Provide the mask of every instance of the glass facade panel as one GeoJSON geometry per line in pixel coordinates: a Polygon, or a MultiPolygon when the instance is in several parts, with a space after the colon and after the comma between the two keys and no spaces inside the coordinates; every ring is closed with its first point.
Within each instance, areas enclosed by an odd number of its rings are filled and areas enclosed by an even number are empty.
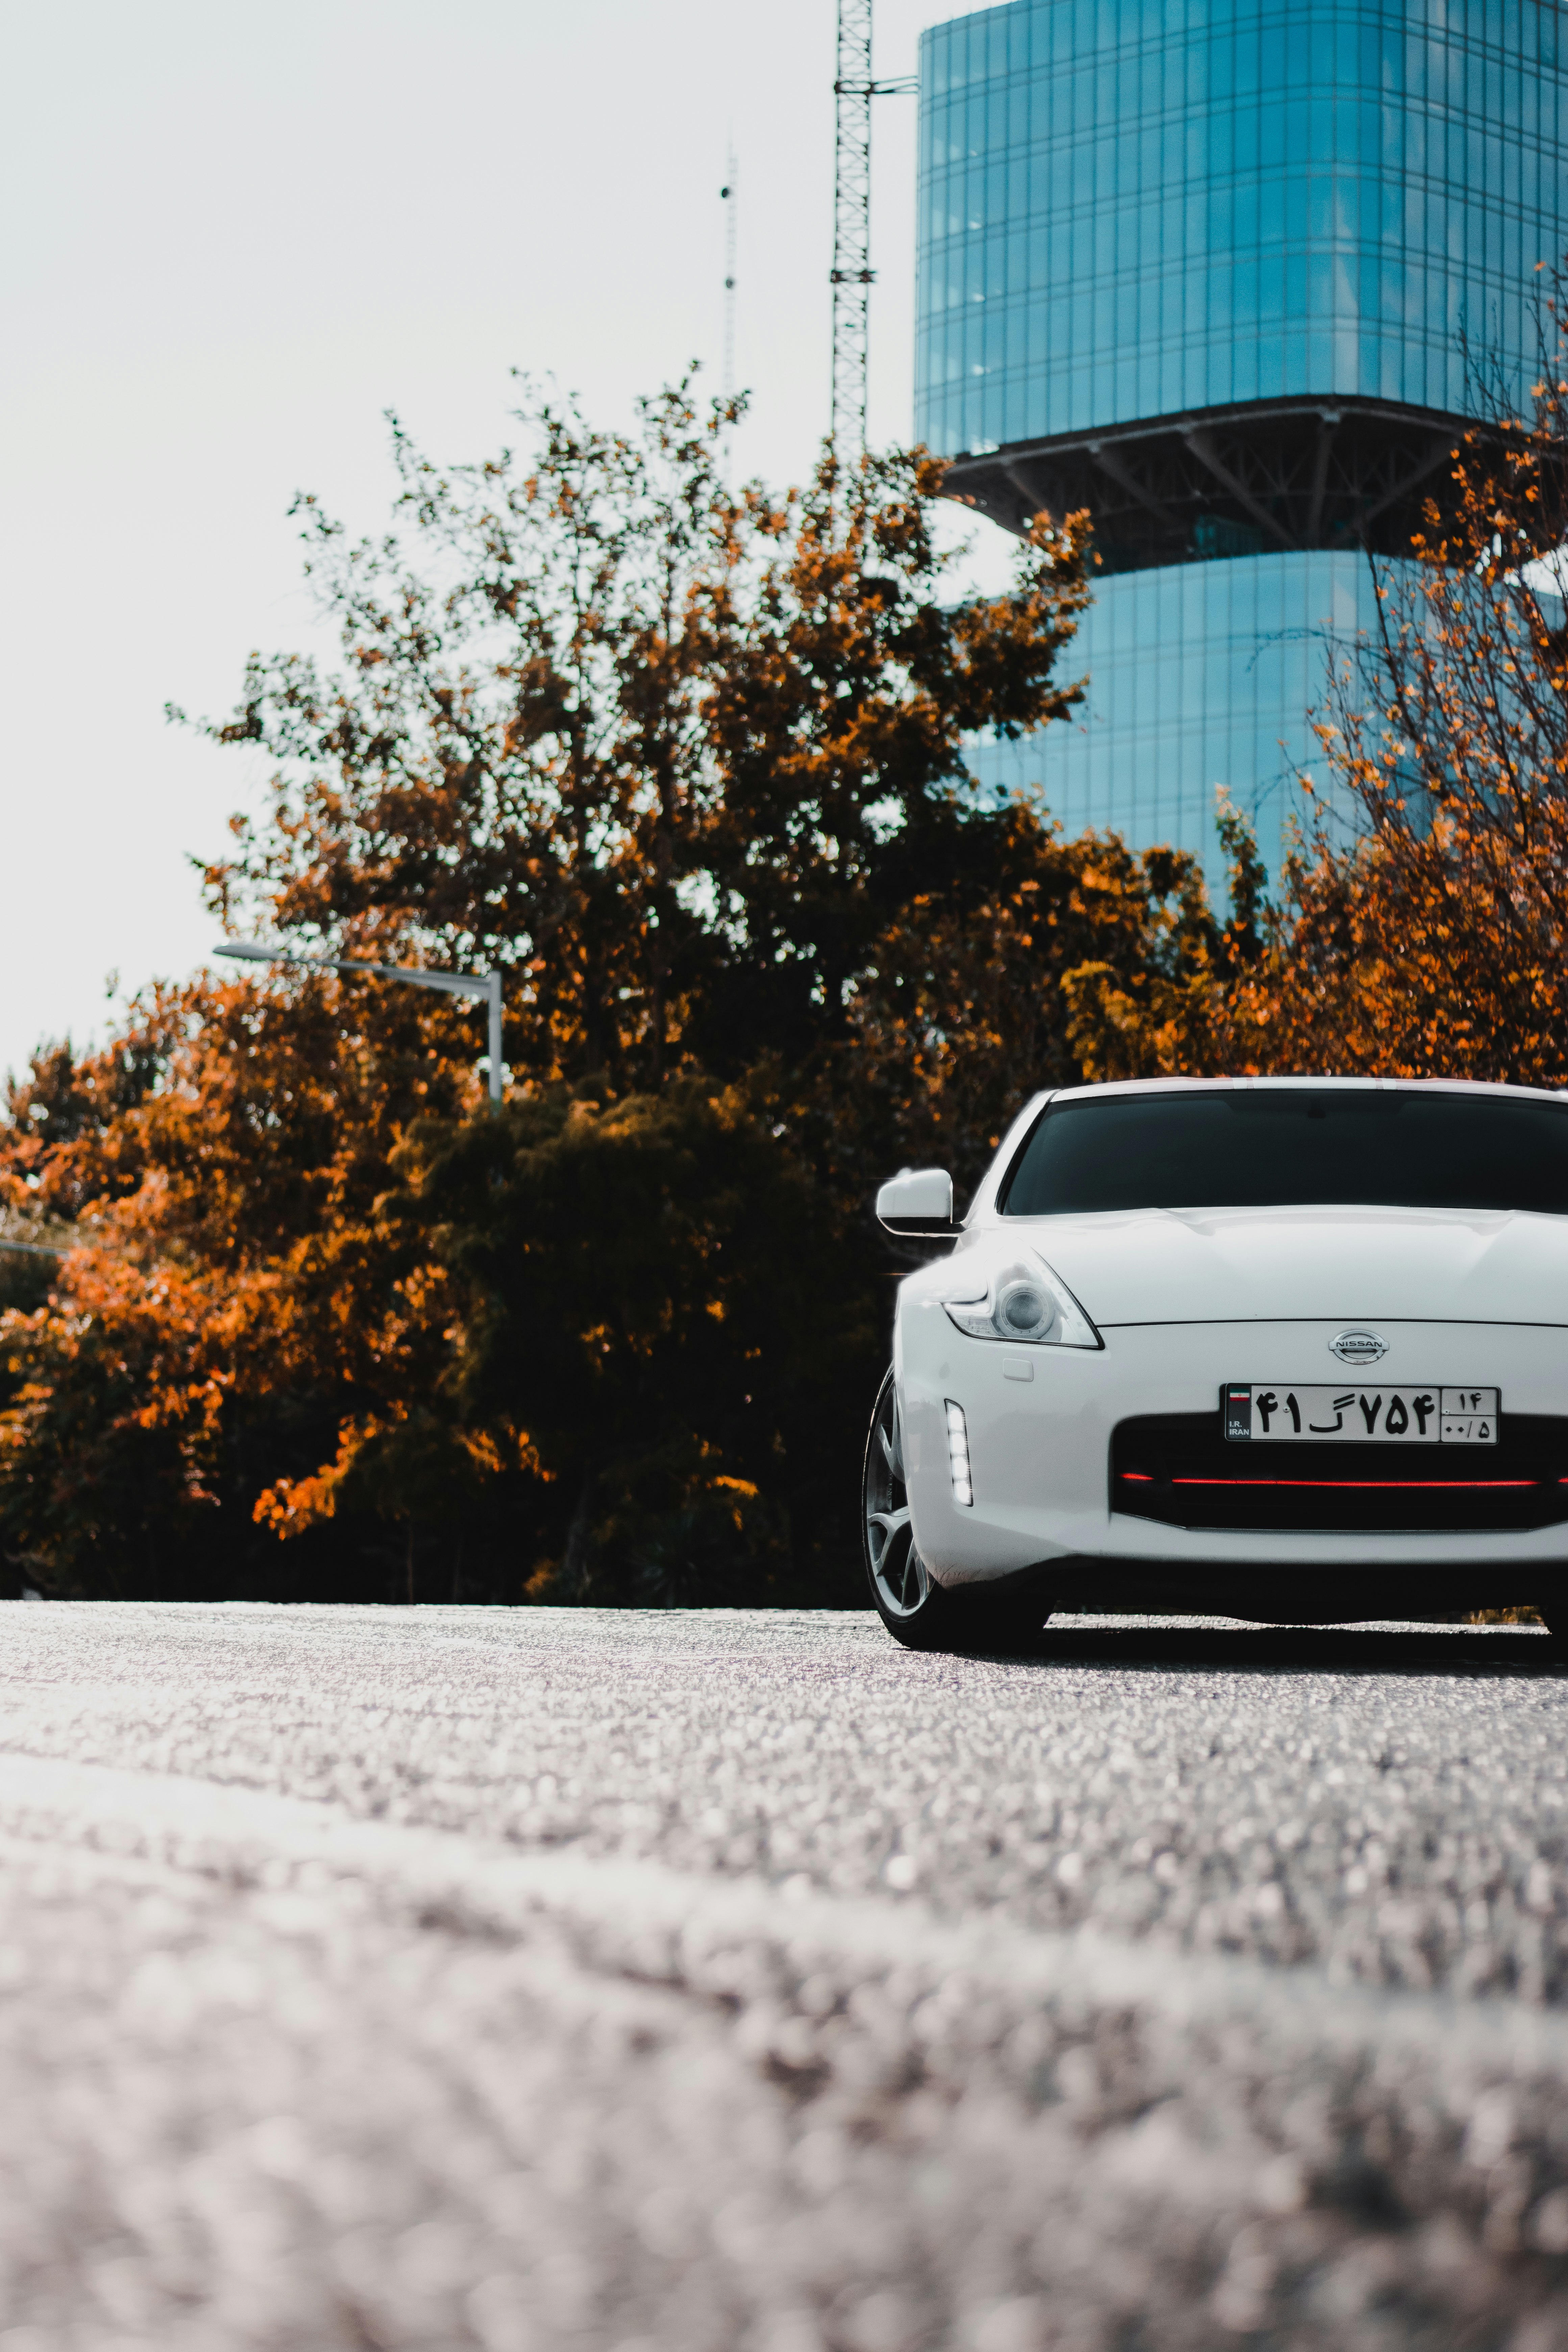
{"type": "Polygon", "coordinates": [[[1555,263],[1568,242],[1568,93],[1560,50],[1563,10],[1534,1],[1517,10],[1479,0],[1223,0],[1181,12],[1139,0],[1013,0],[1013,5],[930,29],[921,39],[922,189],[918,307],[917,436],[945,453],[977,448],[1005,418],[1011,439],[1283,393],[1367,394],[1459,413],[1470,406],[1458,331],[1483,346],[1517,389],[1529,382],[1533,335],[1521,291],[1538,261],[1555,263]],[[962,367],[954,367],[952,312],[973,308],[962,367]],[[1028,328],[1037,315],[1044,358],[1033,357],[1028,328]]]}
{"type": "MultiPolygon", "coordinates": [[[[921,37],[916,436],[954,457],[1099,433],[1242,405],[1316,402],[1362,402],[1440,421],[1475,412],[1477,366],[1518,401],[1535,374],[1534,271],[1568,249],[1568,10],[1536,0],[1017,0],[933,28],[921,37]]],[[[1251,528],[1237,507],[1181,520],[1186,561],[1118,550],[1078,644],[1095,677],[1092,718],[1022,747],[983,746],[975,765],[988,782],[1037,777],[1068,824],[1104,824],[1212,851],[1212,784],[1226,782],[1275,845],[1289,759],[1310,757],[1305,709],[1321,697],[1323,619],[1352,629],[1364,596],[1365,563],[1303,490],[1289,527],[1251,528]]]]}
{"type": "Polygon", "coordinates": [[[1253,823],[1270,873],[1278,870],[1284,821],[1303,810],[1294,782],[1299,771],[1311,774],[1320,793],[1330,790],[1307,712],[1321,705],[1330,646],[1345,653],[1373,620],[1374,600],[1366,557],[1312,550],[1135,572],[1104,580],[1058,671],[1063,681],[1089,674],[1086,701],[1073,716],[1017,742],[976,742],[969,764],[984,792],[1037,793],[1070,835],[1089,828],[1118,830],[1137,846],[1169,842],[1198,853],[1217,884],[1222,869],[1215,820],[1217,785],[1253,823]]]}

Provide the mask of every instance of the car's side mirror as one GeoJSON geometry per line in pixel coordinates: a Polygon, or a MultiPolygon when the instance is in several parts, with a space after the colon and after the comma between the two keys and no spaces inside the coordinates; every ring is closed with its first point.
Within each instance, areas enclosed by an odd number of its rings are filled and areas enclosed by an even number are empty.
{"type": "Polygon", "coordinates": [[[953,1222],[953,1194],[952,1176],[945,1171],[933,1169],[918,1171],[905,1170],[881,1186],[876,1200],[876,1214],[887,1231],[897,1235],[921,1238],[952,1238],[963,1229],[953,1222]]]}

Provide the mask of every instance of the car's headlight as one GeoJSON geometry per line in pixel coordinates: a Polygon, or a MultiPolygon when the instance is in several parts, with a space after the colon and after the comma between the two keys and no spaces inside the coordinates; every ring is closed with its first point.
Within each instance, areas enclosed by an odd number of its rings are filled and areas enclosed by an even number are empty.
{"type": "Polygon", "coordinates": [[[961,1275],[958,1268],[941,1303],[956,1328],[969,1336],[1016,1344],[1048,1345],[1097,1349],[1103,1347],[1100,1335],[1066,1286],[1040,1259],[1032,1255],[1012,1259],[986,1277],[976,1274],[961,1275]]]}

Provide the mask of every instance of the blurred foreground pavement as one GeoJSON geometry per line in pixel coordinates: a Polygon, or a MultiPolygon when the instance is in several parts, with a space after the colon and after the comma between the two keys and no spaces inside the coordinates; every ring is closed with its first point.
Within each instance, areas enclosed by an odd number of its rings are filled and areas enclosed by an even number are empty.
{"type": "Polygon", "coordinates": [[[1191,1622],[1073,1621],[1022,1664],[910,1656],[867,1615],[0,1605],[0,2352],[325,2352],[331,2347],[561,2352],[1208,2352],[1217,2346],[1557,2352],[1568,2340],[1568,1685],[1541,1635],[1514,1629],[1261,1634],[1191,1622]]]}

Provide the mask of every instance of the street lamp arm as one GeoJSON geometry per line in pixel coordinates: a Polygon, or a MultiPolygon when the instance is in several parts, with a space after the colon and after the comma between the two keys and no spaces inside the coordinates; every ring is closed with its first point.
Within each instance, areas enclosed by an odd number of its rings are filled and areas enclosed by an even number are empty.
{"type": "Polygon", "coordinates": [[[376,977],[489,1002],[489,1096],[493,1107],[501,1100],[502,976],[499,970],[487,974],[442,972],[334,957],[306,957],[270,948],[259,942],[229,942],[215,948],[215,954],[227,958],[376,977]]]}
{"type": "Polygon", "coordinates": [[[225,957],[380,977],[474,997],[488,996],[495,975],[458,974],[371,962],[363,960],[296,955],[252,943],[235,943],[217,947],[214,953],[225,957]]]}
{"type": "Polygon", "coordinates": [[[391,979],[463,994],[484,997],[489,991],[489,976],[444,973],[417,968],[392,966],[356,959],[301,956],[247,942],[220,945],[214,952],[228,958],[326,970],[391,979]]]}
{"type": "Polygon", "coordinates": [[[471,997],[484,997],[489,993],[492,976],[450,974],[409,968],[367,964],[340,960],[335,966],[339,971],[365,972],[373,975],[471,997]]]}

